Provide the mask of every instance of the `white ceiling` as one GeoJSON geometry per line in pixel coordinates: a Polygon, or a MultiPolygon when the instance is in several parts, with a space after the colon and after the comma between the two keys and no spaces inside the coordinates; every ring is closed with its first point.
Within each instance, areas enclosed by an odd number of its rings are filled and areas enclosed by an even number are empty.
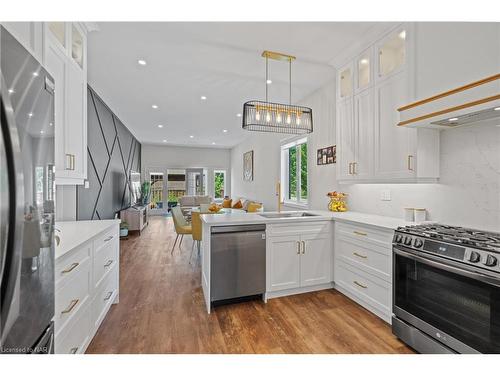
{"type": "MultiPolygon", "coordinates": [[[[337,56],[366,35],[388,25],[373,22],[339,23],[277,23],[175,23],[169,22],[155,23],[99,22],[100,30],[89,35],[88,50],[88,82],[141,142],[148,143],[216,147],[231,147],[242,141],[248,132],[241,130],[241,119],[235,116],[242,111],[243,102],[265,98],[265,62],[260,53],[265,49],[295,55],[297,59],[292,66],[292,101],[298,101],[322,86],[334,77],[334,69],[328,64],[337,56]],[[142,67],[136,62],[143,58],[148,64],[142,67]],[[207,96],[207,101],[201,101],[200,96],[207,96]],[[159,109],[152,109],[153,104],[158,105],[159,109]],[[158,124],[165,125],[160,130],[158,124]]],[[[288,67],[286,63],[270,60],[270,78],[273,82],[269,87],[269,100],[276,102],[288,102],[288,67]]]]}

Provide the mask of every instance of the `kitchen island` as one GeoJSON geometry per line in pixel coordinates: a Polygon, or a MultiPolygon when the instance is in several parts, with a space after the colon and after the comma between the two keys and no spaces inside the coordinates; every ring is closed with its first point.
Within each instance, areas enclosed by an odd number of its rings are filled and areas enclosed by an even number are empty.
{"type": "MultiPolygon", "coordinates": [[[[355,241],[361,245],[366,241],[371,241],[369,246],[373,245],[384,250],[384,270],[389,269],[391,262],[391,247],[393,231],[396,227],[411,224],[401,219],[354,212],[335,213],[337,212],[311,210],[307,212],[307,216],[300,216],[298,211],[296,216],[282,217],[271,212],[244,214],[201,214],[203,236],[201,257],[202,285],[207,310],[209,314],[212,305],[211,292],[211,276],[212,228],[217,227],[265,225],[265,287],[264,300],[288,295],[308,292],[335,287],[337,281],[341,291],[350,297],[350,286],[342,279],[343,269],[337,270],[337,266],[343,261],[337,259],[346,258],[345,254],[335,254],[335,248],[342,249],[342,243],[337,246],[335,222],[341,231],[340,237],[346,230],[355,237],[355,241]],[[336,279],[337,273],[341,277],[336,279]]],[[[383,305],[370,295],[366,296],[367,304],[362,304],[387,320],[388,296],[384,288],[383,305]]],[[[375,267],[369,264],[371,258],[361,256],[357,261],[362,273],[375,267]]],[[[361,287],[363,296],[357,298],[354,292],[352,298],[360,302],[368,291],[361,287]]],[[[365,286],[360,281],[353,284],[365,286]]],[[[384,275],[383,283],[389,281],[384,275]]]]}

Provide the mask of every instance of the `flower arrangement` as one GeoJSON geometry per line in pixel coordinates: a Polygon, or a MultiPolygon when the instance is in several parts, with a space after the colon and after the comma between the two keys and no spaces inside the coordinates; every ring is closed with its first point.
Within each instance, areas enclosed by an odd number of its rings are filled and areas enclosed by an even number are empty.
{"type": "Polygon", "coordinates": [[[331,211],[336,212],[343,212],[347,211],[346,197],[347,195],[348,194],[341,192],[334,191],[332,192],[327,193],[327,195],[330,199],[330,201],[328,205],[328,209],[331,211]]]}

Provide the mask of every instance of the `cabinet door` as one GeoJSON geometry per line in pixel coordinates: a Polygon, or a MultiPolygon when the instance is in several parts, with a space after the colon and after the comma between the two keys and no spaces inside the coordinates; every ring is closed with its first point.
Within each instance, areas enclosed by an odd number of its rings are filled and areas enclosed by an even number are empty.
{"type": "Polygon", "coordinates": [[[406,28],[403,25],[391,33],[385,38],[380,41],[377,46],[377,79],[381,80],[391,76],[397,74],[402,70],[404,70],[407,64],[407,39],[408,37],[406,28]]]}
{"type": "Polygon", "coordinates": [[[303,287],[317,285],[327,283],[331,281],[331,257],[332,251],[328,237],[324,235],[301,235],[302,247],[300,266],[300,286],[303,287]]]}
{"type": "Polygon", "coordinates": [[[352,171],[356,179],[368,179],[373,177],[373,156],[374,158],[373,148],[374,111],[374,99],[373,90],[366,90],[354,97],[355,136],[355,160],[352,171]]]}
{"type": "Polygon", "coordinates": [[[353,102],[353,98],[352,97],[342,100],[337,103],[337,141],[338,159],[337,174],[338,180],[348,180],[353,179],[352,168],[352,164],[354,161],[355,144],[354,139],[353,102]]]}
{"type": "Polygon", "coordinates": [[[372,49],[370,48],[361,54],[355,61],[356,76],[355,83],[356,81],[355,89],[355,93],[358,93],[372,86],[373,80],[373,74],[372,70],[373,65],[372,56],[372,49]]]}
{"type": "Polygon", "coordinates": [[[281,237],[269,238],[269,271],[268,275],[269,281],[267,290],[271,291],[276,291],[300,287],[300,265],[299,236],[285,236],[281,237]]]}
{"type": "Polygon", "coordinates": [[[87,127],[86,120],[86,92],[85,81],[81,69],[75,64],[67,63],[67,83],[66,87],[67,93],[66,114],[67,114],[65,143],[66,153],[72,159],[70,167],[71,171],[71,178],[81,179],[85,179],[86,151],[85,145],[87,136],[86,131],[87,127]]]}
{"type": "Polygon", "coordinates": [[[404,127],[397,126],[398,120],[398,115],[397,108],[407,102],[408,94],[408,88],[406,76],[403,71],[379,83],[375,89],[375,146],[375,178],[388,179],[408,178],[415,176],[413,141],[415,134],[411,129],[404,127]]]}
{"type": "Polygon", "coordinates": [[[337,82],[338,82],[338,99],[342,99],[350,97],[353,93],[354,81],[354,71],[353,64],[351,63],[346,66],[340,69],[337,82]]]}
{"type": "Polygon", "coordinates": [[[48,43],[45,54],[45,66],[47,70],[53,78],[55,83],[54,99],[55,113],[55,152],[56,174],[56,178],[67,178],[69,170],[65,169],[70,167],[66,160],[65,141],[66,126],[65,125],[66,91],[66,57],[60,49],[55,48],[53,44],[48,43]]]}

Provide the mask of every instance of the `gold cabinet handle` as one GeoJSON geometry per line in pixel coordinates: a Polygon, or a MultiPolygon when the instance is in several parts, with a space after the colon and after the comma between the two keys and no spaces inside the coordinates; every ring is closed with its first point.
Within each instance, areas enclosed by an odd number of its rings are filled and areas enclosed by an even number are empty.
{"type": "Polygon", "coordinates": [[[74,347],[70,349],[70,354],[76,354],[79,348],[80,347],[74,347]]]}
{"type": "Polygon", "coordinates": [[[108,260],[108,262],[104,264],[104,266],[105,268],[110,266],[113,262],[113,260],[108,260]]]}
{"type": "Polygon", "coordinates": [[[71,266],[66,269],[62,271],[61,270],[61,274],[69,273],[75,269],[75,268],[79,266],[79,263],[77,262],[72,264],[71,265],[71,266]]]}
{"type": "Polygon", "coordinates": [[[368,287],[362,284],[357,281],[354,281],[353,283],[358,286],[364,289],[365,289],[367,288],[368,287]]]}
{"type": "Polygon", "coordinates": [[[105,240],[104,238],[104,242],[107,242],[113,239],[114,237],[115,236],[111,236],[107,237],[105,240]]]}
{"type": "Polygon", "coordinates": [[[353,252],[353,256],[354,255],[358,257],[363,259],[367,259],[368,257],[369,256],[362,255],[356,252],[353,252]]]}
{"type": "Polygon", "coordinates": [[[113,294],[112,290],[110,293],[109,291],[107,295],[104,299],[104,301],[106,301],[110,299],[113,294]]]}
{"type": "Polygon", "coordinates": [[[356,168],[357,162],[353,162],[352,165],[352,174],[355,175],[356,173],[356,168]]]}
{"type": "Polygon", "coordinates": [[[306,248],[306,246],[305,241],[301,241],[302,245],[302,254],[305,254],[306,248]]]}
{"type": "Polygon", "coordinates": [[[76,300],[72,300],[70,304],[65,310],[61,311],[61,315],[62,314],[70,313],[75,307],[79,302],[79,299],[74,299],[76,300]]]}
{"type": "Polygon", "coordinates": [[[353,174],[352,173],[352,168],[351,170],[352,164],[353,163],[349,163],[348,172],[349,175],[353,174]]]}
{"type": "Polygon", "coordinates": [[[300,241],[297,241],[297,254],[300,255],[301,251],[301,246],[300,241]]]}
{"type": "Polygon", "coordinates": [[[359,235],[363,236],[367,236],[367,233],[362,232],[358,231],[353,231],[353,233],[359,235]]]}
{"type": "Polygon", "coordinates": [[[412,161],[413,155],[408,155],[407,160],[407,166],[408,170],[413,171],[412,165],[412,161]]]}

